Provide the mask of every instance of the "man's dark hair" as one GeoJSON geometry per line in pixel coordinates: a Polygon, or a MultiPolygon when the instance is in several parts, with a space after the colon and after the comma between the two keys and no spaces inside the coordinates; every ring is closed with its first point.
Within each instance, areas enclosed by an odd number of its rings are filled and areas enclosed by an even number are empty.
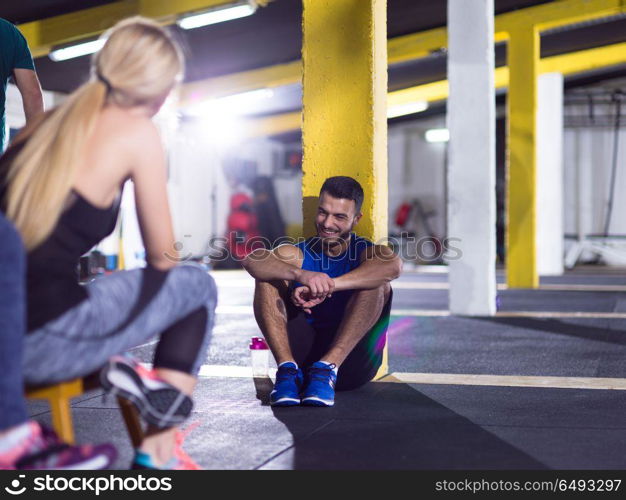
{"type": "Polygon", "coordinates": [[[326,179],[320,191],[320,196],[324,191],[334,198],[349,199],[355,202],[356,213],[359,213],[361,209],[364,197],[364,193],[360,184],[353,178],[346,176],[337,176],[326,179]]]}

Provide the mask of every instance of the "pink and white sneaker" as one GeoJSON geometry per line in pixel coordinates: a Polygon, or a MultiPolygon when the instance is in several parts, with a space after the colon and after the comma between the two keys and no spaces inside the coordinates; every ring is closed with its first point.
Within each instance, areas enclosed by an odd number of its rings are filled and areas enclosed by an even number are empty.
{"type": "Polygon", "coordinates": [[[159,377],[154,370],[148,370],[134,359],[128,356],[113,356],[101,371],[100,380],[103,387],[111,394],[122,397],[133,403],[144,419],[149,423],[159,428],[165,428],[177,426],[183,423],[189,416],[193,407],[192,399],[175,387],[159,377]]]}
{"type": "Polygon", "coordinates": [[[60,440],[54,431],[34,421],[26,423],[28,427],[28,433],[15,447],[0,455],[0,469],[7,470],[98,470],[109,468],[117,458],[117,452],[111,444],[89,445],[70,445],[60,440]]]}

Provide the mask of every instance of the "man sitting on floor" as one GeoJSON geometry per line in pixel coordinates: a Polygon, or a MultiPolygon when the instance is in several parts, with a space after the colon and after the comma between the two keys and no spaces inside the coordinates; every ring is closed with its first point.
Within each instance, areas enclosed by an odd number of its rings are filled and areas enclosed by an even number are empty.
{"type": "Polygon", "coordinates": [[[312,406],[333,406],[335,385],[337,390],[354,389],[373,379],[381,365],[392,299],[391,281],[400,275],[402,261],[387,247],[356,236],[352,231],[362,216],[363,190],[357,180],[341,176],[327,179],[321,188],[315,224],[318,235],[296,245],[282,245],[273,250],[256,250],[245,259],[244,266],[256,281],[254,308],[256,320],[278,364],[275,387],[270,396],[272,406],[291,406],[300,404],[312,406]],[[306,369],[304,376],[300,366],[306,369]]]}

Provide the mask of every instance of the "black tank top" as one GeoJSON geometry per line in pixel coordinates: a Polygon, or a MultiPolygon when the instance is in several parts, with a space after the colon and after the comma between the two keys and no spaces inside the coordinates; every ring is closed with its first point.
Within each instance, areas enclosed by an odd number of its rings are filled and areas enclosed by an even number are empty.
{"type": "Polygon", "coordinates": [[[40,245],[27,255],[27,290],[28,332],[35,330],[78,304],[87,297],[87,292],[78,282],[78,264],[80,257],[114,231],[117,219],[121,197],[120,195],[109,208],[103,209],[94,206],[76,192],[72,190],[69,208],[64,211],[51,235],[40,245]]]}
{"type": "MultiPolygon", "coordinates": [[[[77,305],[87,297],[87,292],[78,282],[78,264],[80,257],[114,231],[116,223],[121,199],[121,193],[110,207],[103,209],[93,206],[76,191],[72,191],[64,210],[50,236],[27,255],[27,328],[30,333],[77,305]]],[[[4,212],[6,205],[6,176],[11,158],[18,152],[12,147],[0,160],[0,206],[4,212]]]]}

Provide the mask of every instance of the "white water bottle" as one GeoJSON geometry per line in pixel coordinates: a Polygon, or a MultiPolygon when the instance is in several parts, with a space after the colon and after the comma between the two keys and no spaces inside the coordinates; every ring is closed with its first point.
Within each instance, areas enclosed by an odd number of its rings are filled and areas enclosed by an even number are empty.
{"type": "Polygon", "coordinates": [[[265,340],[260,337],[253,337],[249,345],[251,355],[252,371],[253,378],[269,377],[269,362],[270,350],[265,340]]]}

